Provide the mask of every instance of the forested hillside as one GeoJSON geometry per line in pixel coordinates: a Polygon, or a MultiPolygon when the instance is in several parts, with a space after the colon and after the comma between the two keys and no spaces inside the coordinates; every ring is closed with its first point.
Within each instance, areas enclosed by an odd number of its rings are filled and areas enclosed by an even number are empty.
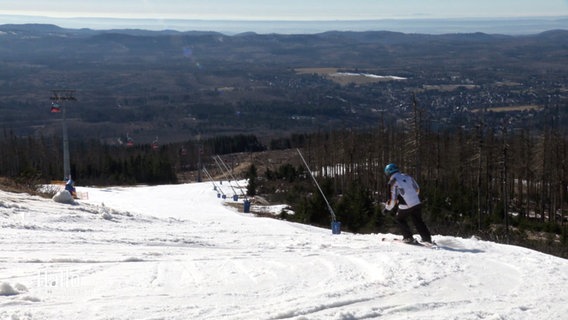
{"type": "Polygon", "coordinates": [[[568,31],[559,30],[524,36],[489,35],[484,33],[435,35],[386,32],[330,32],[308,35],[262,35],[248,33],[231,36],[210,32],[152,32],[140,30],[76,30],[47,25],[0,25],[0,114],[0,129],[12,130],[18,136],[51,136],[60,132],[61,116],[49,112],[53,90],[74,90],[76,101],[65,103],[72,139],[95,140],[117,145],[129,137],[137,143],[150,143],[158,136],[161,142],[178,142],[201,136],[252,134],[270,138],[297,132],[375,127],[384,115],[392,121],[411,115],[413,94],[432,118],[431,126],[442,129],[475,125],[477,111],[486,111],[486,126],[496,128],[503,117],[514,119],[513,128],[542,128],[547,120],[542,111],[546,108],[559,108],[559,116],[566,120],[567,65],[566,58],[568,31]]]}

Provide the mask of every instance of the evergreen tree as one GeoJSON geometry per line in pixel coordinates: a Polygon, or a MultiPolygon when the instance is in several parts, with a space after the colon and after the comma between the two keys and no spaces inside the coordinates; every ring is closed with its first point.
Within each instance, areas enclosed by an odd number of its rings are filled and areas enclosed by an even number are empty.
{"type": "Polygon", "coordinates": [[[257,169],[255,165],[253,164],[252,163],[246,173],[246,179],[248,180],[247,191],[247,196],[248,196],[252,197],[256,195],[257,185],[257,169]]]}
{"type": "Polygon", "coordinates": [[[337,206],[337,218],[345,227],[354,232],[358,232],[373,221],[374,206],[368,190],[362,187],[361,183],[352,182],[346,192],[341,198],[337,206]]]}

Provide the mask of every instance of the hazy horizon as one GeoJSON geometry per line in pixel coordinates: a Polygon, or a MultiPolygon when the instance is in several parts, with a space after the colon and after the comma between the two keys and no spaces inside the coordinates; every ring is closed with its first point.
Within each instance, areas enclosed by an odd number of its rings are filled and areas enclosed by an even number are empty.
{"type": "MultiPolygon", "coordinates": [[[[3,0],[0,9],[0,17],[16,17],[12,23],[38,22],[55,24],[70,28],[113,29],[118,28],[134,28],[151,30],[206,31],[215,31],[232,34],[252,31],[259,33],[313,33],[333,30],[352,31],[385,30],[407,32],[422,32],[425,28],[427,33],[466,32],[493,32],[503,30],[507,33],[531,33],[542,30],[537,23],[549,24],[550,20],[559,17],[568,17],[568,0],[549,0],[545,1],[523,0],[485,0],[469,1],[435,0],[401,0],[397,1],[371,0],[290,0],[286,1],[254,0],[119,0],[56,0],[52,1],[36,0],[3,0]],[[492,19],[504,22],[499,30],[497,25],[488,26],[477,19],[492,19]],[[512,28],[508,19],[528,19],[523,22],[540,19],[529,26],[516,22],[512,28]]],[[[552,25],[553,28],[565,28],[568,23],[552,25]]]]}
{"type": "Polygon", "coordinates": [[[509,17],[495,18],[466,18],[406,19],[372,19],[350,20],[308,20],[304,21],[286,20],[219,20],[183,19],[121,18],[97,18],[89,17],[67,18],[57,18],[42,16],[0,15],[0,24],[52,24],[63,28],[103,30],[122,29],[137,29],[153,31],[173,30],[181,32],[192,31],[212,31],[231,35],[246,32],[253,32],[261,34],[275,33],[288,34],[310,34],[331,31],[389,31],[409,33],[441,34],[448,33],[468,33],[477,32],[509,34],[513,35],[524,34],[533,34],[555,29],[568,29],[568,16],[546,17],[527,17],[513,18],[509,17]]]}
{"type": "Polygon", "coordinates": [[[515,18],[535,16],[549,17],[568,14],[568,0],[548,0],[544,1],[524,0],[488,0],[466,1],[438,0],[401,0],[397,1],[365,0],[290,0],[286,1],[254,0],[211,0],[207,1],[197,0],[85,0],[81,1],[71,0],[56,0],[47,2],[43,0],[3,0],[0,14],[55,17],[60,18],[73,18],[80,17],[103,18],[183,19],[222,20],[306,21],[325,20],[362,20],[424,18],[430,19],[465,18],[474,18],[478,17],[491,18],[508,17],[515,18]]]}

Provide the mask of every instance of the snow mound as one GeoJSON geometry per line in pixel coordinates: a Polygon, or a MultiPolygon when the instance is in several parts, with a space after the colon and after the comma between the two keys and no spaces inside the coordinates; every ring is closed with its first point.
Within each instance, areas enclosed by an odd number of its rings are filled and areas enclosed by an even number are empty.
{"type": "Polygon", "coordinates": [[[64,190],[55,194],[52,199],[56,202],[66,204],[74,204],[75,202],[73,198],[69,192],[65,190],[64,190]]]}
{"type": "Polygon", "coordinates": [[[25,292],[28,292],[28,290],[24,285],[20,284],[19,283],[14,286],[13,286],[6,282],[3,282],[0,286],[0,296],[13,296],[18,295],[25,292]]]}
{"type": "Polygon", "coordinates": [[[103,219],[108,220],[112,220],[113,218],[113,216],[111,212],[112,210],[106,207],[103,202],[100,210],[100,214],[101,214],[103,219]]]}

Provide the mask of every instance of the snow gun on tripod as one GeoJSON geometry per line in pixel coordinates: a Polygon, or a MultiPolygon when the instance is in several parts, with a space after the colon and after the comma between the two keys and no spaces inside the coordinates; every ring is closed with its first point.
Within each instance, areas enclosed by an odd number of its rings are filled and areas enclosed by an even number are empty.
{"type": "Polygon", "coordinates": [[[308,165],[299,149],[297,149],[297,151],[301,158],[305,166],[313,180],[323,198],[330,213],[332,221],[331,224],[332,234],[340,234],[341,232],[341,222],[340,222],[336,220],[336,216],[331,206],[318,183],[308,165]]]}

